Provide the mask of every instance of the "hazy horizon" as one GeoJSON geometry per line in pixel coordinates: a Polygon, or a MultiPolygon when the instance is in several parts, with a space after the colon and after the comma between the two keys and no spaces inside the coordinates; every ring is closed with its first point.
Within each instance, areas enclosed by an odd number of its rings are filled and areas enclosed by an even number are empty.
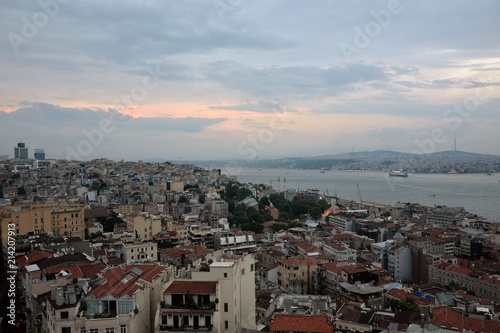
{"type": "Polygon", "coordinates": [[[37,2],[4,2],[0,13],[2,38],[0,42],[0,63],[3,75],[0,81],[0,153],[13,157],[17,141],[26,142],[31,159],[35,148],[45,148],[47,158],[85,160],[105,157],[114,160],[248,160],[300,156],[307,157],[336,154],[341,152],[387,150],[411,153],[429,153],[454,149],[485,154],[500,155],[499,135],[500,37],[493,32],[500,31],[500,4],[496,1],[349,1],[257,0],[169,1],[109,1],[48,0],[37,2]]]}

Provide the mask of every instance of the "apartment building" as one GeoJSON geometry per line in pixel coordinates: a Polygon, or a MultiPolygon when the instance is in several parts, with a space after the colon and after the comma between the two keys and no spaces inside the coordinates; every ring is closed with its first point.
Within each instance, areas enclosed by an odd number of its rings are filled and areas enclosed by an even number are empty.
{"type": "Polygon", "coordinates": [[[197,331],[220,332],[240,332],[244,329],[256,329],[255,304],[255,261],[250,254],[242,256],[224,255],[219,251],[214,254],[214,260],[211,264],[205,263],[191,270],[185,271],[179,271],[179,275],[164,289],[162,302],[156,316],[155,333],[184,331],[191,332],[197,331]]]}
{"type": "Polygon", "coordinates": [[[225,200],[219,199],[211,201],[211,213],[219,218],[223,218],[228,216],[228,204],[225,200]]]}
{"type": "Polygon", "coordinates": [[[6,206],[0,208],[0,218],[2,238],[2,243],[5,244],[8,238],[9,225],[15,225],[15,234],[18,236],[22,235],[47,233],[51,233],[68,237],[76,237],[85,238],[84,209],[83,205],[63,203],[41,203],[39,204],[34,204],[18,206],[6,206]]]}
{"type": "Polygon", "coordinates": [[[442,262],[442,263],[429,266],[429,283],[436,283],[445,286],[453,282],[461,288],[465,290],[474,292],[476,296],[483,298],[489,299],[495,302],[500,302],[500,275],[496,274],[490,274],[478,271],[474,271],[467,268],[458,266],[459,265],[442,262]]]}
{"type": "Polygon", "coordinates": [[[146,241],[139,239],[134,239],[136,240],[124,242],[122,247],[123,261],[129,264],[135,263],[148,262],[153,262],[157,261],[158,257],[157,244],[155,241],[146,241]]]}
{"type": "Polygon", "coordinates": [[[137,238],[145,240],[150,240],[154,238],[152,237],[162,230],[162,225],[160,216],[152,215],[144,212],[137,215],[132,215],[128,217],[128,229],[135,231],[137,238]]]}
{"type": "Polygon", "coordinates": [[[302,258],[291,258],[278,261],[278,283],[286,290],[292,293],[299,294],[313,294],[317,268],[317,265],[322,261],[312,257],[306,257],[302,258]]]}
{"type": "Polygon", "coordinates": [[[394,280],[407,283],[413,281],[413,272],[412,253],[411,249],[407,246],[403,245],[397,245],[388,250],[388,269],[391,273],[394,280]]]}
{"type": "Polygon", "coordinates": [[[381,268],[387,269],[388,263],[388,252],[391,247],[396,243],[394,240],[386,240],[388,241],[380,242],[372,244],[371,249],[374,255],[373,260],[373,265],[374,265],[381,268]]]}
{"type": "Polygon", "coordinates": [[[333,242],[326,242],[322,244],[322,248],[324,252],[329,254],[337,261],[356,260],[357,255],[357,251],[348,247],[341,243],[333,242]]]}
{"type": "Polygon", "coordinates": [[[170,279],[171,271],[166,267],[154,265],[133,265],[131,266],[118,266],[107,269],[102,275],[94,288],[83,297],[77,312],[78,316],[73,321],[72,330],[67,332],[92,333],[118,333],[151,332],[154,322],[156,311],[161,298],[162,286],[170,279]]]}

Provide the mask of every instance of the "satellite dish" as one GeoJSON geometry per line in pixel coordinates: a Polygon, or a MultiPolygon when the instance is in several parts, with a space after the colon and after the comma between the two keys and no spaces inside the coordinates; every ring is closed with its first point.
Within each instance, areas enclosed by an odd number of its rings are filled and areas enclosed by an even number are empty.
{"type": "Polygon", "coordinates": [[[41,306],[42,304],[42,307],[44,307],[46,306],[46,302],[42,302],[41,306]]]}

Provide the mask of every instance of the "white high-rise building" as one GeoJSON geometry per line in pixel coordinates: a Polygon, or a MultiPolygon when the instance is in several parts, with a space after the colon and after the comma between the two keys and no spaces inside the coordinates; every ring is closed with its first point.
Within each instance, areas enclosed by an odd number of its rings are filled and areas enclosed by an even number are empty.
{"type": "Polygon", "coordinates": [[[255,261],[252,255],[237,256],[223,255],[216,251],[212,264],[203,264],[192,270],[179,272],[179,277],[169,284],[163,293],[163,301],[157,313],[155,327],[155,332],[174,332],[182,328],[189,329],[205,329],[209,332],[240,332],[244,329],[256,329],[255,300],[255,261]]]}

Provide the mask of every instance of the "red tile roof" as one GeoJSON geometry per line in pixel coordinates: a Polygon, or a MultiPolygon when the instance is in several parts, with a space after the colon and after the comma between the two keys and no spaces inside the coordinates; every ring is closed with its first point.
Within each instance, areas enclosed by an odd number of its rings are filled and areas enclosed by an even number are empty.
{"type": "Polygon", "coordinates": [[[330,320],[328,316],[320,316],[322,315],[315,316],[293,315],[288,315],[276,314],[273,321],[270,325],[270,332],[300,332],[329,333],[333,333],[334,331],[333,325],[330,320]]]}
{"type": "Polygon", "coordinates": [[[346,267],[342,267],[343,272],[344,271],[348,274],[353,274],[358,273],[367,272],[367,269],[363,267],[356,267],[348,266],[346,267]]]}
{"type": "Polygon", "coordinates": [[[168,269],[166,266],[160,266],[153,264],[141,264],[143,265],[139,264],[137,265],[130,265],[124,266],[124,269],[128,272],[132,271],[132,269],[136,268],[140,269],[143,273],[144,274],[140,275],[139,279],[147,282],[152,283],[156,276],[162,275],[164,271],[168,269]]]}
{"type": "Polygon", "coordinates": [[[489,283],[494,284],[499,284],[500,286],[500,275],[491,275],[485,274],[485,275],[481,277],[481,281],[482,280],[489,283]]]}
{"type": "Polygon", "coordinates": [[[217,286],[217,282],[195,281],[175,281],[165,290],[164,294],[184,294],[188,293],[193,294],[215,294],[217,286]]]}
{"type": "Polygon", "coordinates": [[[93,264],[83,265],[79,266],[85,278],[91,278],[96,275],[102,272],[106,266],[102,264],[98,263],[97,264],[93,264]]]}
{"type": "Polygon", "coordinates": [[[184,255],[188,255],[192,253],[190,250],[181,248],[182,249],[178,249],[167,254],[167,256],[176,260],[180,258],[184,255]]]}
{"type": "Polygon", "coordinates": [[[61,272],[62,271],[69,272],[71,277],[72,278],[76,278],[83,277],[83,274],[79,266],[75,265],[67,265],[63,266],[49,267],[44,269],[44,273],[47,275],[57,274],[61,272]]]}
{"type": "Polygon", "coordinates": [[[116,298],[125,295],[131,296],[138,290],[144,289],[144,286],[139,283],[141,281],[151,282],[154,278],[168,268],[163,266],[153,265],[130,265],[125,267],[118,266],[111,268],[104,273],[104,277],[106,282],[98,286],[90,292],[90,295],[98,298],[107,295],[111,295],[116,298]],[[139,278],[132,270],[136,268],[143,272],[142,273],[139,278]]]}
{"type": "Polygon", "coordinates": [[[335,240],[346,239],[353,239],[354,237],[354,235],[347,233],[339,233],[341,234],[336,234],[331,237],[335,240]]]}
{"type": "Polygon", "coordinates": [[[456,273],[461,275],[468,276],[469,276],[472,271],[466,268],[455,266],[453,266],[449,268],[448,271],[456,273]]]}
{"type": "Polygon", "coordinates": [[[406,299],[406,298],[410,298],[414,300],[417,305],[425,307],[428,307],[434,304],[434,303],[427,300],[413,295],[405,292],[405,291],[398,289],[391,289],[390,291],[386,293],[386,296],[402,301],[406,299]]]}
{"type": "Polygon", "coordinates": [[[341,268],[337,267],[336,262],[329,262],[321,265],[321,267],[325,269],[327,271],[334,273],[338,275],[341,273],[341,268]]]}
{"type": "Polygon", "coordinates": [[[52,256],[52,252],[40,251],[34,251],[29,253],[24,256],[21,256],[17,258],[17,262],[20,267],[23,267],[27,265],[33,264],[40,260],[44,258],[48,258],[52,256]]]}
{"type": "Polygon", "coordinates": [[[500,323],[496,321],[490,320],[486,320],[470,317],[465,317],[459,312],[447,307],[443,307],[441,308],[436,308],[432,313],[432,323],[440,327],[457,330],[460,332],[464,330],[469,330],[473,331],[477,333],[496,333],[500,332],[500,323]]]}
{"type": "Polygon", "coordinates": [[[320,250],[320,248],[311,244],[310,244],[306,242],[302,242],[295,245],[297,246],[297,247],[302,249],[303,250],[307,253],[314,252],[319,252],[320,250]]]}
{"type": "Polygon", "coordinates": [[[103,274],[107,282],[98,286],[90,292],[90,295],[99,298],[106,295],[110,295],[116,298],[120,297],[124,295],[132,296],[134,292],[143,288],[140,285],[135,283],[138,278],[135,274],[126,274],[122,267],[117,266],[110,269],[103,274]]]}

